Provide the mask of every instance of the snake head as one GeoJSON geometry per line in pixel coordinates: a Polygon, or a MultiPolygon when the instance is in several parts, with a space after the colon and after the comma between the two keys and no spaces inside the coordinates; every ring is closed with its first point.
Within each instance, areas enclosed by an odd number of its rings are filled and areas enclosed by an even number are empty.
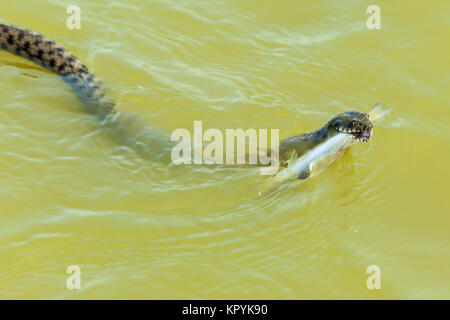
{"type": "Polygon", "coordinates": [[[329,121],[328,126],[328,130],[332,130],[336,132],[336,133],[341,132],[345,133],[352,134],[354,138],[358,141],[366,142],[370,141],[372,135],[373,129],[373,125],[367,113],[362,113],[358,111],[349,111],[338,115],[329,121]]]}

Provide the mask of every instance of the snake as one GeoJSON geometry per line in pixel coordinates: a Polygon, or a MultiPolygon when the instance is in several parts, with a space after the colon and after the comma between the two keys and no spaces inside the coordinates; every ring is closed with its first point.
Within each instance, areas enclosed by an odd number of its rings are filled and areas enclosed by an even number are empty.
{"type": "MultiPolygon", "coordinates": [[[[8,52],[26,58],[51,71],[60,75],[71,86],[78,97],[88,106],[90,111],[102,118],[114,115],[117,111],[114,107],[114,103],[106,95],[101,79],[92,74],[86,66],[72,53],[54,41],[38,33],[16,26],[4,24],[0,24],[0,47],[8,52]]],[[[367,113],[356,111],[348,111],[334,117],[321,128],[311,132],[295,135],[280,142],[279,149],[279,164],[283,167],[287,166],[293,152],[299,157],[340,132],[353,134],[357,141],[369,142],[372,134],[373,126],[367,113]]]]}
{"type": "Polygon", "coordinates": [[[11,53],[25,58],[32,61],[46,69],[58,74],[71,86],[76,94],[89,108],[91,112],[102,117],[115,114],[114,103],[106,96],[102,80],[91,73],[85,65],[72,53],[54,41],[38,33],[13,25],[0,24],[0,47],[5,50],[11,53]]]}

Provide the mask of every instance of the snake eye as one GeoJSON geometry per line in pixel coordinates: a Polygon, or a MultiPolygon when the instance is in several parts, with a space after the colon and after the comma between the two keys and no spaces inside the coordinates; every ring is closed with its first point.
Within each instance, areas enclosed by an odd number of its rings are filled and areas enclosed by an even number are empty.
{"type": "Polygon", "coordinates": [[[357,122],[355,121],[354,122],[353,120],[352,125],[354,128],[357,124],[357,122]]]}

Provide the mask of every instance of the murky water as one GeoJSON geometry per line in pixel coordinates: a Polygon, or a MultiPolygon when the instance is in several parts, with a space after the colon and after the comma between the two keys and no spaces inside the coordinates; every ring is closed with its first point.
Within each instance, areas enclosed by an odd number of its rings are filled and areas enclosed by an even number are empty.
{"type": "Polygon", "coordinates": [[[381,7],[381,30],[366,29],[366,8],[374,1],[140,1],[136,0],[78,1],[82,17],[80,30],[66,29],[66,8],[72,1],[24,1],[0,2],[1,21],[39,31],[70,49],[111,88],[109,92],[117,101],[117,107],[145,126],[145,133],[164,132],[169,135],[175,128],[193,129],[194,120],[202,120],[204,128],[279,128],[281,138],[316,129],[340,112],[353,109],[366,111],[379,100],[394,112],[377,124],[371,144],[358,144],[323,174],[305,182],[289,183],[261,200],[257,194],[270,178],[261,176],[254,169],[167,165],[168,152],[161,142],[129,149],[116,141],[117,136],[84,111],[67,85],[57,76],[13,55],[0,51],[0,297],[5,298],[326,298],[450,298],[450,270],[449,141],[449,1],[424,3],[407,1],[375,1],[381,7]],[[70,290],[66,286],[66,267],[77,264],[81,269],[81,290],[70,290]],[[366,268],[372,264],[381,268],[381,290],[368,290],[366,268]],[[143,157],[136,148],[151,149],[150,157],[143,157]]]}

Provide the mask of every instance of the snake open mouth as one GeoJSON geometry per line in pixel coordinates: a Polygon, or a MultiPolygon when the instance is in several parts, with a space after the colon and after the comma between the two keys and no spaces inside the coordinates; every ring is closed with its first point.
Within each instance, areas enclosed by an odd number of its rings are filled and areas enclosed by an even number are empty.
{"type": "Polygon", "coordinates": [[[352,134],[355,139],[359,142],[369,142],[371,138],[373,132],[373,128],[369,127],[366,127],[362,129],[352,128],[337,127],[336,130],[343,133],[347,133],[352,134]]]}
{"type": "Polygon", "coordinates": [[[357,111],[348,111],[334,117],[328,124],[328,128],[340,132],[350,134],[354,137],[355,141],[360,142],[366,142],[370,141],[373,131],[373,125],[368,114],[357,111]]]}

